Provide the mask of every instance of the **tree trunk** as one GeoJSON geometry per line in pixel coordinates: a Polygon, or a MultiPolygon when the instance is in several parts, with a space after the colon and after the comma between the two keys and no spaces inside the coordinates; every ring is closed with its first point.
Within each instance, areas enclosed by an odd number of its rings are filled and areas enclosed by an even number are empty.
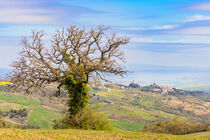
{"type": "Polygon", "coordinates": [[[89,100],[89,96],[88,91],[89,89],[87,83],[84,83],[78,82],[71,77],[72,78],[68,78],[66,82],[66,87],[68,91],[69,100],[68,101],[68,105],[69,109],[68,112],[70,116],[71,117],[72,117],[76,115],[80,112],[87,107],[89,100]]]}

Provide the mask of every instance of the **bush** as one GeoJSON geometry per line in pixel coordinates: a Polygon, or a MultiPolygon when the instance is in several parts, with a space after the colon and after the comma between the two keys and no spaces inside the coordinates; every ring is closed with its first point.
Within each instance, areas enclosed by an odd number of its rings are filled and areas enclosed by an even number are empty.
{"type": "Polygon", "coordinates": [[[88,109],[79,113],[73,117],[72,118],[67,115],[64,119],[58,120],[54,120],[54,129],[65,129],[72,128],[76,129],[97,130],[112,130],[113,128],[113,127],[111,123],[107,117],[103,114],[99,112],[95,111],[91,109],[88,109]]]}
{"type": "Polygon", "coordinates": [[[208,124],[194,124],[190,123],[180,120],[177,118],[174,119],[166,121],[164,121],[157,123],[146,126],[143,130],[145,132],[163,133],[173,134],[177,135],[181,135],[186,134],[200,132],[209,130],[208,129],[208,124]]]}
{"type": "Polygon", "coordinates": [[[7,122],[3,120],[1,116],[0,117],[0,128],[10,128],[11,127],[7,122]]]}
{"type": "Polygon", "coordinates": [[[27,125],[21,125],[20,128],[23,129],[40,129],[40,127],[39,126],[27,125]]]}

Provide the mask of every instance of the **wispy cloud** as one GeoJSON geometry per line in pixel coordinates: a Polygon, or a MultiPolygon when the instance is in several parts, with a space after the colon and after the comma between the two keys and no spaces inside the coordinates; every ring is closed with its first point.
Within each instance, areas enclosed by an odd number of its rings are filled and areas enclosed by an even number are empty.
{"type": "Polygon", "coordinates": [[[131,37],[131,41],[134,42],[142,42],[140,43],[145,42],[154,42],[154,40],[152,38],[139,36],[129,36],[131,37]]]}
{"type": "Polygon", "coordinates": [[[0,4],[0,24],[49,24],[53,24],[74,23],[74,19],[78,18],[83,15],[93,14],[102,13],[102,11],[98,11],[93,9],[81,6],[71,5],[65,5],[59,4],[59,0],[38,0],[34,1],[20,0],[11,0],[9,1],[1,1],[0,4]]]}
{"type": "MultiPolygon", "coordinates": [[[[210,37],[209,36],[197,35],[189,35],[191,36],[188,35],[186,36],[185,36],[181,38],[176,40],[175,42],[180,43],[187,43],[196,44],[194,45],[198,44],[197,48],[198,46],[198,49],[201,45],[202,44],[210,44],[210,40],[209,39],[210,37]]],[[[183,30],[182,32],[184,32],[183,30]]]]}
{"type": "Polygon", "coordinates": [[[55,19],[49,14],[52,14],[52,11],[40,9],[28,9],[10,8],[0,8],[0,23],[7,23],[28,24],[44,24],[51,23],[55,22],[55,19]]]}
{"type": "Polygon", "coordinates": [[[164,29],[162,30],[167,29],[173,29],[179,26],[180,25],[165,25],[161,26],[157,26],[152,29],[159,29],[157,30],[162,29],[164,29]]]}
{"type": "Polygon", "coordinates": [[[55,22],[55,18],[52,16],[54,12],[51,10],[46,9],[42,8],[39,7],[39,3],[33,2],[29,2],[25,0],[12,0],[10,1],[1,1],[0,6],[0,23],[17,24],[42,24],[51,23],[55,22]]]}
{"type": "Polygon", "coordinates": [[[206,20],[210,20],[210,16],[206,16],[198,14],[199,15],[195,15],[184,21],[186,22],[199,21],[206,20]]]}
{"type": "MultiPolygon", "coordinates": [[[[210,44],[209,36],[207,36],[199,35],[199,32],[193,31],[191,31],[191,29],[186,30],[186,29],[184,30],[180,30],[175,32],[175,31],[170,33],[169,35],[169,32],[167,36],[171,36],[172,39],[164,39],[164,35],[160,35],[161,38],[150,37],[134,36],[131,39],[132,42],[137,43],[172,43],[174,44],[168,44],[168,48],[169,47],[176,45],[174,43],[185,43],[179,45],[185,46],[187,44],[210,44]],[[177,34],[181,37],[178,38],[173,36],[177,36],[173,34],[177,34]]],[[[209,35],[210,33],[210,32],[206,32],[206,35],[209,35]]],[[[200,45],[196,46],[199,47],[199,46],[200,45]]],[[[163,44],[158,44],[161,45],[163,44]]]]}
{"type": "Polygon", "coordinates": [[[185,35],[183,34],[188,35],[210,35],[210,26],[200,26],[202,27],[197,27],[187,28],[171,31],[170,32],[170,33],[175,34],[180,34],[185,35]]]}
{"type": "MultiPolygon", "coordinates": [[[[19,7],[31,6],[37,4],[39,4],[39,0],[34,1],[20,0],[5,0],[0,2],[0,7],[8,7],[6,6],[14,7],[18,6],[19,7]]],[[[47,0],[42,0],[45,1],[47,0]]]]}
{"type": "MultiPolygon", "coordinates": [[[[184,20],[178,24],[174,24],[168,25],[158,26],[147,28],[131,28],[132,29],[126,28],[124,31],[130,34],[133,34],[134,36],[134,41],[139,42],[143,39],[141,39],[138,41],[139,36],[146,38],[146,40],[150,40],[147,38],[150,37],[154,38],[155,36],[172,35],[181,35],[180,37],[184,37],[182,35],[198,35],[203,36],[210,35],[210,16],[198,15],[194,15],[196,16],[191,16],[191,17],[185,20],[184,20]]],[[[166,40],[170,42],[169,38],[167,36],[166,40]]],[[[159,40],[158,42],[162,42],[162,39],[161,41],[159,40]]],[[[195,42],[194,40],[190,40],[193,42],[195,42]]],[[[210,42],[205,39],[205,41],[210,42]]],[[[177,37],[174,38],[177,39],[177,37]]],[[[197,43],[197,38],[196,40],[197,43]]]]}
{"type": "MultiPolygon", "coordinates": [[[[134,64],[132,65],[141,64],[155,64],[167,66],[179,66],[184,67],[182,66],[193,67],[210,67],[210,65],[208,61],[204,61],[204,60],[208,60],[210,59],[209,52],[210,51],[209,48],[204,49],[194,48],[193,49],[191,48],[180,51],[170,52],[172,53],[164,52],[166,53],[159,52],[142,50],[140,47],[137,51],[137,49],[130,50],[126,50],[126,54],[125,52],[127,63],[130,64],[134,64]]],[[[168,46],[168,49],[170,49],[170,46],[168,46]]]]}
{"type": "Polygon", "coordinates": [[[208,10],[206,11],[210,10],[210,2],[205,2],[201,3],[195,3],[191,5],[184,9],[193,10],[208,10]]]}
{"type": "MultiPolygon", "coordinates": [[[[0,67],[7,67],[16,58],[21,46],[18,45],[20,40],[19,36],[23,36],[28,35],[32,29],[43,30],[49,35],[54,34],[54,31],[61,26],[73,25],[82,26],[92,26],[100,24],[104,24],[113,27],[113,32],[117,32],[123,35],[131,36],[131,42],[128,48],[123,48],[127,59],[128,70],[139,72],[132,77],[131,80],[135,79],[137,82],[140,78],[143,81],[160,81],[171,80],[173,84],[178,79],[182,81],[188,82],[187,79],[199,79],[200,73],[204,73],[206,72],[205,66],[210,67],[210,63],[206,60],[210,60],[210,14],[208,13],[210,9],[210,2],[206,3],[192,3],[192,0],[177,1],[172,3],[166,0],[136,1],[128,1],[130,0],[118,1],[109,0],[105,1],[91,0],[90,1],[84,0],[0,0],[0,60],[5,60],[0,63],[0,67]],[[179,9],[185,6],[190,3],[193,4],[182,10],[179,9]],[[192,74],[187,75],[188,71],[192,74]],[[129,66],[133,64],[133,67],[129,66]]],[[[206,74],[202,77],[210,78],[206,74]]]]}

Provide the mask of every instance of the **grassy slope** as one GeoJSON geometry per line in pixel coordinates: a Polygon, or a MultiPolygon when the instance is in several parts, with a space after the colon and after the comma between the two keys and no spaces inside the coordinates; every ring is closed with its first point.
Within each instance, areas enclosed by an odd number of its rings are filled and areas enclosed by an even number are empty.
{"type": "Polygon", "coordinates": [[[205,103],[201,103],[200,100],[193,97],[184,96],[180,96],[164,95],[156,93],[140,92],[136,90],[132,89],[130,91],[121,89],[113,88],[109,88],[109,91],[103,90],[91,90],[92,95],[95,95],[91,97],[90,104],[90,108],[95,108],[102,112],[104,112],[107,116],[115,121],[114,123],[115,127],[120,128],[123,130],[131,130],[135,131],[141,129],[143,125],[153,121],[171,119],[175,117],[179,117],[181,119],[186,120],[192,117],[192,113],[186,112],[187,109],[196,109],[196,105],[198,108],[198,104],[202,105],[205,103]],[[178,106],[182,108],[185,108],[183,113],[179,110],[178,106]],[[180,102],[180,105],[176,104],[180,102]],[[187,105],[183,104],[187,102],[187,105]]]}
{"type": "Polygon", "coordinates": [[[208,132],[203,132],[191,134],[186,135],[188,136],[192,136],[198,138],[206,138],[210,139],[210,131],[206,131],[208,132]]]}
{"type": "Polygon", "coordinates": [[[49,110],[51,109],[44,108],[40,105],[40,101],[36,99],[33,99],[29,97],[17,94],[6,95],[8,94],[1,92],[0,93],[0,110],[3,111],[8,111],[11,109],[31,108],[28,119],[26,123],[34,126],[38,126],[43,129],[47,129],[52,128],[52,120],[55,119],[60,118],[61,116],[61,115],[58,111],[54,110],[49,110]]]}
{"type": "Polygon", "coordinates": [[[193,136],[182,136],[163,134],[146,133],[142,132],[135,132],[117,131],[107,132],[109,131],[105,131],[75,130],[30,130],[10,129],[0,129],[0,135],[2,139],[12,140],[15,139],[38,139],[36,140],[46,139],[50,140],[51,139],[63,140],[70,139],[80,140],[84,139],[111,140],[120,140],[124,139],[139,140],[208,140],[209,137],[198,137],[200,138],[193,136]]]}
{"type": "Polygon", "coordinates": [[[113,125],[117,128],[126,130],[131,131],[137,131],[142,129],[146,126],[144,124],[140,124],[131,122],[119,121],[112,121],[113,125]]]}
{"type": "Polygon", "coordinates": [[[58,113],[58,111],[52,110],[47,109],[39,106],[39,107],[34,108],[33,110],[34,111],[30,113],[28,121],[28,124],[35,126],[40,126],[40,128],[47,129],[52,128],[53,120],[61,117],[61,114],[58,113]]]}
{"type": "Polygon", "coordinates": [[[110,89],[110,91],[108,92],[96,90],[91,90],[92,93],[94,93],[102,98],[102,99],[103,100],[98,103],[94,103],[90,104],[90,107],[95,108],[97,108],[111,118],[117,120],[114,124],[117,128],[121,128],[124,130],[137,130],[142,129],[144,124],[140,123],[140,121],[138,120],[155,121],[160,116],[164,118],[173,118],[177,115],[158,110],[153,109],[156,101],[158,98],[145,95],[141,97],[140,97],[139,93],[128,96],[129,95],[125,93],[124,94],[125,90],[115,89],[110,89]],[[137,99],[138,102],[136,103],[142,105],[142,107],[132,104],[134,103],[136,99],[134,98],[139,97],[141,98],[137,99]],[[105,103],[104,100],[106,100],[112,102],[112,104],[108,103],[105,103]],[[123,99],[127,99],[128,100],[123,100],[123,99]],[[150,109],[145,109],[145,108],[149,108],[150,109]],[[130,124],[128,123],[131,122],[130,124]]]}
{"type": "Polygon", "coordinates": [[[36,106],[40,104],[41,103],[37,100],[31,98],[27,98],[26,96],[14,94],[8,95],[6,93],[0,92],[0,99],[3,100],[10,102],[14,102],[21,105],[30,106],[36,106]]]}
{"type": "MultiPolygon", "coordinates": [[[[129,92],[121,89],[117,89],[111,88],[109,92],[100,90],[92,90],[89,92],[97,94],[90,100],[94,100],[99,103],[94,102],[90,104],[90,108],[98,108],[98,110],[105,113],[109,117],[113,120],[114,126],[123,130],[136,131],[142,129],[146,121],[155,121],[160,118],[164,119],[173,118],[178,116],[184,119],[188,119],[188,117],[182,116],[166,111],[161,110],[161,107],[164,107],[161,101],[162,101],[164,97],[166,102],[172,96],[163,97],[157,94],[153,94],[141,92],[141,93],[135,91],[129,91],[133,94],[128,94],[129,92]],[[102,101],[96,101],[99,96],[102,101]]],[[[27,108],[31,109],[27,123],[35,126],[39,125],[44,129],[52,128],[52,119],[56,119],[61,117],[61,114],[54,110],[49,109],[43,107],[40,103],[40,101],[26,96],[14,94],[8,96],[4,93],[0,92],[0,109],[4,111],[9,111],[7,110],[14,109],[27,108]]],[[[173,97],[174,101],[178,101],[178,98],[173,97]]]]}
{"type": "MultiPolygon", "coordinates": [[[[8,94],[1,92],[0,93],[0,110],[3,111],[8,111],[12,109],[16,109],[17,110],[22,108],[31,109],[30,113],[29,114],[28,119],[26,122],[26,123],[34,126],[38,126],[43,129],[48,129],[52,128],[52,121],[55,119],[62,117],[62,116],[58,111],[54,110],[47,109],[42,107],[40,104],[39,100],[33,99],[29,97],[17,94],[6,95],[8,94]]],[[[136,123],[124,121],[113,121],[113,123],[116,128],[120,128],[124,130],[135,131],[142,129],[144,125],[136,123]]],[[[119,113],[117,112],[121,112],[118,108],[113,108],[112,106],[112,112],[119,113]]],[[[123,110],[122,108],[122,113],[124,113],[125,108],[124,108],[123,110]]],[[[103,104],[102,102],[101,106],[103,104]]],[[[131,113],[132,115],[132,110],[131,113]]]]}

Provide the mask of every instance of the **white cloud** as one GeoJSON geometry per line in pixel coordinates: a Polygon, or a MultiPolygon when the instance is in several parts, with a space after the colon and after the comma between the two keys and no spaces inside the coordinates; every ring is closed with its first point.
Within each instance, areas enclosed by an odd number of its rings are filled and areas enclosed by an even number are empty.
{"type": "Polygon", "coordinates": [[[151,38],[142,37],[141,35],[141,37],[137,36],[130,36],[131,38],[131,42],[153,42],[153,39],[151,38]]]}
{"type": "Polygon", "coordinates": [[[165,25],[161,26],[149,27],[148,28],[142,27],[134,27],[120,28],[124,30],[137,31],[152,30],[156,29],[154,30],[168,29],[173,29],[179,26],[180,25],[165,25]]]}
{"type": "Polygon", "coordinates": [[[186,67],[210,67],[210,65],[208,61],[204,61],[210,59],[209,50],[205,51],[203,49],[195,48],[193,49],[191,48],[184,51],[182,51],[171,53],[155,52],[140,50],[140,47],[139,50],[135,49],[134,50],[130,49],[127,49],[125,52],[126,59],[128,64],[136,65],[139,64],[143,64],[160,65],[167,66],[186,67]]]}
{"type": "Polygon", "coordinates": [[[146,28],[140,27],[130,27],[126,28],[120,28],[124,30],[137,31],[142,30],[146,30],[146,28]]]}
{"type": "MultiPolygon", "coordinates": [[[[210,44],[210,36],[206,35],[205,36],[203,35],[186,35],[181,33],[180,32],[178,36],[176,35],[171,35],[167,37],[169,38],[165,39],[164,40],[165,36],[157,36],[159,37],[154,36],[150,38],[149,37],[137,36],[130,36],[131,38],[131,42],[140,43],[149,43],[147,42],[152,43],[188,43],[193,44],[191,43],[198,44],[210,44]]],[[[182,32],[184,32],[183,30],[182,32]]]]}
{"type": "Polygon", "coordinates": [[[194,4],[187,8],[187,9],[192,10],[210,10],[210,2],[205,2],[207,3],[200,3],[194,4]]]}
{"type": "Polygon", "coordinates": [[[174,31],[170,31],[169,33],[177,34],[192,35],[210,35],[210,26],[203,26],[199,27],[196,27],[186,28],[174,31]]]}
{"type": "Polygon", "coordinates": [[[195,15],[186,20],[184,21],[187,22],[197,21],[206,20],[210,20],[210,16],[199,15],[195,15]]]}
{"type": "Polygon", "coordinates": [[[54,22],[54,18],[46,14],[50,14],[52,12],[50,11],[49,11],[41,9],[27,9],[11,8],[13,9],[7,8],[3,8],[5,9],[0,9],[0,23],[15,23],[22,24],[20,23],[27,24],[41,24],[52,23],[54,22]]]}
{"type": "Polygon", "coordinates": [[[165,25],[161,26],[157,26],[152,29],[173,29],[179,26],[177,25],[165,25]]]}
{"type": "Polygon", "coordinates": [[[38,2],[21,0],[11,0],[9,1],[1,1],[0,4],[0,23],[9,24],[7,23],[18,24],[40,24],[55,23],[55,19],[53,15],[54,11],[50,10],[47,10],[41,7],[38,2]]]}
{"type": "Polygon", "coordinates": [[[210,44],[210,37],[208,36],[204,36],[192,35],[194,36],[190,35],[192,36],[185,36],[180,39],[177,40],[173,43],[194,43],[197,44],[195,43],[200,44],[210,44]]]}

